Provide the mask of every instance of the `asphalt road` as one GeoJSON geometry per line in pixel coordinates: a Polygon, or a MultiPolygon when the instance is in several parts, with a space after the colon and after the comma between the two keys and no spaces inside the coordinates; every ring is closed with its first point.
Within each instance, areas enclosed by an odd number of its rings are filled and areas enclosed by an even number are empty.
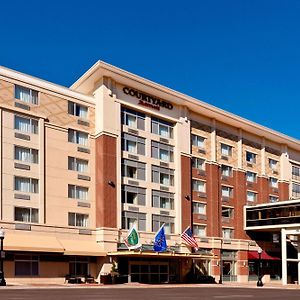
{"type": "Polygon", "coordinates": [[[79,299],[90,300],[103,299],[116,300],[120,299],[125,300],[149,300],[156,300],[160,299],[169,300],[186,299],[191,300],[195,299],[208,300],[212,299],[217,300],[227,299],[232,300],[239,299],[268,300],[266,299],[279,300],[300,299],[300,290],[252,288],[227,288],[218,287],[216,288],[200,287],[164,288],[155,288],[151,287],[135,288],[56,288],[46,289],[42,288],[32,289],[8,289],[1,287],[0,290],[0,300],[75,300],[79,299]]]}

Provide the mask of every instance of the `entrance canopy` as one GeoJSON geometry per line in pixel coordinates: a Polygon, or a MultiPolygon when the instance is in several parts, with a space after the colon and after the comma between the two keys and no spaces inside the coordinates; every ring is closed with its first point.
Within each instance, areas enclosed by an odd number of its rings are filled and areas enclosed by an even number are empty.
{"type": "MultiPolygon", "coordinates": [[[[280,258],[271,256],[264,251],[261,254],[261,259],[264,260],[281,260],[280,258]]],[[[257,251],[249,251],[248,254],[248,260],[257,260],[259,259],[259,255],[257,251]]]]}

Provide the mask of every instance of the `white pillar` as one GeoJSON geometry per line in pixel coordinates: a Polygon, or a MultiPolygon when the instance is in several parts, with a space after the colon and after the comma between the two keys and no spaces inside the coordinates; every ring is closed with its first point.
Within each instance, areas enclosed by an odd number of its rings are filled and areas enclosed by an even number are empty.
{"type": "Polygon", "coordinates": [[[239,129],[238,139],[237,146],[237,156],[238,168],[241,169],[242,169],[243,165],[243,153],[242,136],[242,129],[239,129]]]}
{"type": "Polygon", "coordinates": [[[282,228],[281,231],[281,243],[282,261],[282,283],[283,285],[287,285],[287,253],[286,236],[286,229],[282,228]]]}
{"type": "Polygon", "coordinates": [[[212,162],[216,162],[217,160],[217,151],[216,146],[217,148],[216,141],[216,120],[214,119],[212,119],[211,124],[211,160],[212,162]]]}

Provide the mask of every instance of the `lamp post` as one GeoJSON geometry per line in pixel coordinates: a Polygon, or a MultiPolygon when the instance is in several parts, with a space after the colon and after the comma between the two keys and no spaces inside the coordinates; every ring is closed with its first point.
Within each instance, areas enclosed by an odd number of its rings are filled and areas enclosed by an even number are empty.
{"type": "Polygon", "coordinates": [[[223,264],[222,253],[223,243],[223,239],[220,239],[221,244],[220,251],[220,271],[219,284],[222,284],[223,278],[223,264]]]}
{"type": "Polygon", "coordinates": [[[259,256],[258,267],[258,278],[257,285],[258,287],[262,287],[263,285],[262,279],[261,260],[261,255],[263,251],[262,248],[259,247],[257,251],[259,256]]]}
{"type": "Polygon", "coordinates": [[[0,228],[0,236],[1,246],[0,251],[1,249],[0,256],[0,262],[1,260],[0,267],[0,286],[6,286],[6,282],[4,276],[4,268],[3,263],[4,255],[3,246],[3,242],[5,234],[5,232],[3,228],[0,228]]]}

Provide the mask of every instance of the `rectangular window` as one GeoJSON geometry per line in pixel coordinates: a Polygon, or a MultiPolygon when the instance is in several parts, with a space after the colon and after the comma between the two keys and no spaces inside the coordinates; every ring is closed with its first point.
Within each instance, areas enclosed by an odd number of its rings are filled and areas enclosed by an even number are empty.
{"type": "Polygon", "coordinates": [[[145,139],[137,136],[132,135],[125,133],[123,133],[122,138],[122,150],[130,153],[135,154],[145,155],[145,139]]]}
{"type": "Polygon", "coordinates": [[[88,171],[88,160],[81,159],[73,157],[68,157],[68,170],[71,170],[76,171],[82,173],[87,173],[88,171]]]}
{"type": "Polygon", "coordinates": [[[87,147],[88,145],[88,133],[83,132],[71,129],[69,129],[68,132],[68,141],[80,145],[87,147]]]}
{"type": "Polygon", "coordinates": [[[195,168],[199,170],[205,170],[205,160],[203,159],[198,158],[194,157],[192,159],[192,168],[195,168]]]}
{"type": "Polygon", "coordinates": [[[156,118],[152,117],[151,120],[151,132],[158,135],[162,136],[164,138],[173,138],[173,125],[170,123],[166,121],[156,118]]]}
{"type": "Polygon", "coordinates": [[[155,158],[159,159],[163,161],[169,162],[173,162],[174,161],[173,152],[174,147],[169,145],[168,145],[153,141],[151,141],[151,153],[153,158],[155,158]]]}
{"type": "Polygon", "coordinates": [[[221,168],[221,175],[227,177],[232,177],[232,167],[226,165],[222,165],[221,168]]]}
{"type": "Polygon", "coordinates": [[[227,207],[222,206],[222,217],[225,218],[232,218],[233,216],[233,208],[227,207]]]}
{"type": "Polygon", "coordinates": [[[165,168],[157,167],[159,166],[153,166],[152,164],[152,182],[161,184],[162,185],[170,186],[174,186],[174,170],[165,168]]]}
{"type": "Polygon", "coordinates": [[[173,210],[174,208],[174,194],[166,192],[164,192],[153,190],[152,193],[152,207],[156,207],[164,209],[173,210]]]}
{"type": "Polygon", "coordinates": [[[269,167],[270,169],[275,171],[276,169],[277,171],[278,165],[278,161],[273,159],[269,158],[269,167]]]}
{"type": "Polygon", "coordinates": [[[68,216],[68,224],[69,226],[84,227],[88,227],[89,220],[89,216],[88,214],[74,213],[70,213],[69,211],[68,216]]]}
{"type": "Polygon", "coordinates": [[[269,201],[270,203],[274,203],[279,201],[279,198],[276,196],[269,196],[269,201]]]}
{"type": "Polygon", "coordinates": [[[197,237],[206,237],[206,226],[202,225],[193,225],[193,235],[197,237]]]}
{"type": "Polygon", "coordinates": [[[193,202],[193,213],[205,215],[206,213],[206,204],[198,202],[193,202]]]}
{"type": "Polygon", "coordinates": [[[205,148],[205,138],[197,135],[192,134],[192,145],[200,148],[203,149],[205,148]]]}
{"type": "Polygon", "coordinates": [[[74,102],[68,101],[68,114],[70,114],[78,117],[83,119],[87,119],[88,117],[88,107],[84,106],[74,102]]]}
{"type": "Polygon", "coordinates": [[[269,181],[270,187],[274,188],[278,188],[278,179],[273,177],[269,177],[269,181]]]}
{"type": "Polygon", "coordinates": [[[295,183],[292,183],[292,197],[296,198],[300,197],[300,185],[295,183]]]}
{"type": "Polygon", "coordinates": [[[73,257],[72,257],[69,263],[69,273],[71,276],[84,277],[90,274],[89,269],[89,257],[75,256],[73,257]]]}
{"type": "Polygon", "coordinates": [[[233,229],[226,228],[222,228],[222,234],[224,239],[232,239],[233,237],[233,229]]]}
{"type": "Polygon", "coordinates": [[[126,108],[122,108],[122,124],[126,125],[129,127],[138,129],[143,130],[145,130],[145,114],[140,113],[136,111],[126,108]]]}
{"type": "Polygon", "coordinates": [[[292,165],[292,179],[299,180],[300,180],[300,167],[295,165],[292,165]]]}
{"type": "Polygon", "coordinates": [[[152,215],[152,232],[157,232],[162,225],[165,224],[164,229],[166,234],[170,234],[174,233],[174,219],[175,218],[166,216],[158,215],[152,215]]]}
{"type": "Polygon", "coordinates": [[[132,186],[127,185],[123,185],[122,188],[122,203],[126,203],[131,204],[145,206],[146,204],[146,189],[132,186]]]}
{"type": "Polygon", "coordinates": [[[14,258],[15,264],[15,276],[38,276],[39,274],[39,256],[35,255],[15,255],[15,260],[14,258]]]}
{"type": "Polygon", "coordinates": [[[246,160],[248,163],[255,164],[256,162],[256,156],[258,156],[254,153],[247,151],[246,152],[246,160]]]}
{"type": "Polygon", "coordinates": [[[200,180],[193,179],[192,182],[193,191],[204,193],[206,192],[205,183],[204,181],[200,181],[200,180]]]}
{"type": "Polygon", "coordinates": [[[23,177],[15,176],[14,179],[14,190],[17,191],[29,193],[38,193],[39,189],[38,188],[38,179],[23,177]]]}
{"type": "Polygon", "coordinates": [[[231,187],[226,186],[222,186],[221,191],[221,193],[222,197],[227,198],[232,198],[233,196],[233,188],[231,187]]]}
{"type": "Polygon", "coordinates": [[[250,202],[255,202],[257,199],[257,193],[251,191],[247,191],[247,201],[250,202]]]}
{"type": "Polygon", "coordinates": [[[257,181],[257,174],[249,171],[247,171],[246,176],[246,178],[247,182],[251,182],[253,183],[257,181]]]}
{"type": "Polygon", "coordinates": [[[38,134],[38,121],[33,119],[23,117],[16,115],[15,114],[14,123],[14,129],[26,133],[38,134]]]}
{"type": "Polygon", "coordinates": [[[138,230],[141,231],[146,231],[146,214],[144,213],[140,213],[127,211],[123,211],[122,214],[122,229],[127,229],[127,230],[131,229],[134,225],[136,225],[138,230]]]}
{"type": "Polygon", "coordinates": [[[71,198],[79,200],[84,200],[84,201],[88,200],[88,189],[87,187],[72,185],[69,184],[68,187],[68,198],[71,198]]]}
{"type": "Polygon", "coordinates": [[[27,148],[14,145],[14,156],[15,160],[16,160],[29,163],[38,163],[38,150],[30,148],[27,148]]]}
{"type": "Polygon", "coordinates": [[[15,98],[21,101],[32,104],[37,105],[38,103],[38,92],[34,90],[24,87],[16,85],[15,88],[15,98]]]}
{"type": "Polygon", "coordinates": [[[221,143],[221,155],[224,156],[232,156],[232,146],[225,144],[221,143]]]}
{"type": "Polygon", "coordinates": [[[123,159],[122,162],[122,176],[135,179],[141,180],[145,180],[146,178],[146,164],[144,163],[123,159]]]}
{"type": "Polygon", "coordinates": [[[15,207],[14,210],[14,220],[19,222],[34,223],[38,223],[38,209],[34,208],[20,207],[15,207]]]}

